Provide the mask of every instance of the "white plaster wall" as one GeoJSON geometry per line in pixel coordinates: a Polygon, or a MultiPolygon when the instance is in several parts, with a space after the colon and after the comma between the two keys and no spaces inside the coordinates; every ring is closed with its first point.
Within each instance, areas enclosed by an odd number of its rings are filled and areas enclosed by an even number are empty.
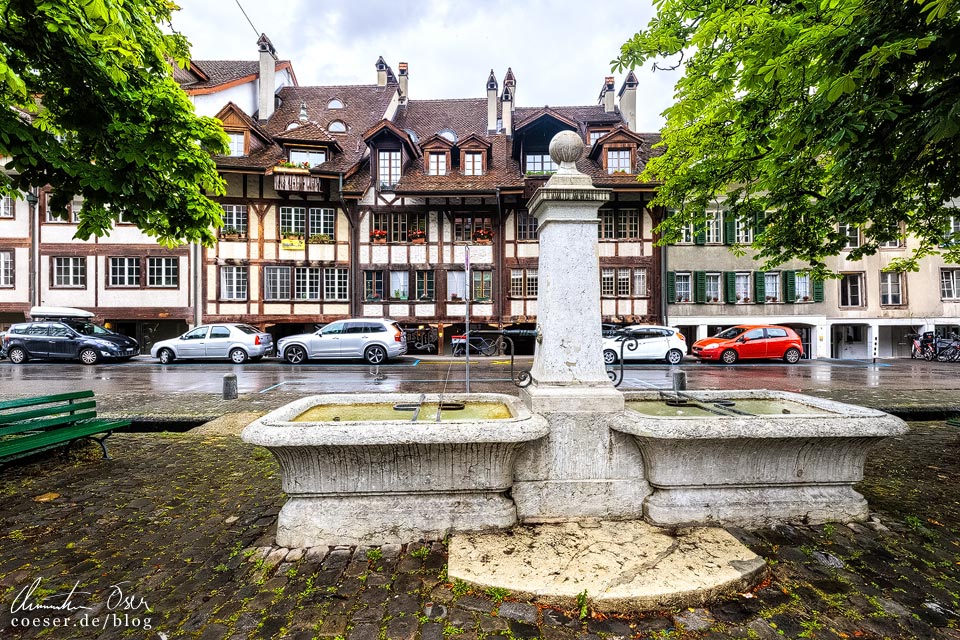
{"type": "Polygon", "coordinates": [[[13,288],[0,288],[0,302],[5,303],[30,303],[29,293],[30,289],[29,248],[25,247],[18,247],[12,249],[14,257],[14,284],[13,288]]]}

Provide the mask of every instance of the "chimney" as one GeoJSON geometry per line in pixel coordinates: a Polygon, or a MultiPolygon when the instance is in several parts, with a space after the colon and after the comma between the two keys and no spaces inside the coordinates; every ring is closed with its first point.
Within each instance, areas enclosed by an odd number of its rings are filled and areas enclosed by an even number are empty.
{"type": "Polygon", "coordinates": [[[309,120],[305,101],[304,103],[302,101],[299,113],[299,120],[302,124],[306,124],[309,120]]]}
{"type": "Polygon", "coordinates": [[[488,133],[496,133],[497,129],[497,96],[498,84],[496,78],[492,69],[486,83],[488,103],[488,133]]]}
{"type": "Polygon", "coordinates": [[[632,70],[628,74],[618,94],[620,101],[620,109],[621,113],[627,122],[629,130],[637,132],[637,114],[636,105],[638,81],[632,70]]]}
{"type": "Polygon", "coordinates": [[[504,78],[504,87],[510,89],[511,97],[511,110],[515,110],[516,106],[515,93],[516,80],[511,67],[508,67],[508,70],[504,78]]]}
{"type": "Polygon", "coordinates": [[[405,62],[399,62],[399,76],[400,98],[400,103],[405,104],[408,99],[408,64],[405,62]]]}
{"type": "Polygon", "coordinates": [[[263,33],[257,41],[259,52],[258,116],[261,121],[268,120],[274,113],[276,84],[275,78],[276,70],[276,58],[275,49],[268,37],[263,33]]]}
{"type": "Polygon", "coordinates": [[[507,135],[512,135],[512,127],[513,99],[511,87],[506,86],[506,80],[504,80],[505,86],[503,91],[501,101],[502,99],[502,126],[503,132],[507,135]]]}
{"type": "Polygon", "coordinates": [[[615,103],[614,99],[615,83],[613,76],[607,76],[600,94],[598,103],[604,105],[604,111],[608,113],[613,113],[615,110],[615,103]]]}
{"type": "Polygon", "coordinates": [[[385,87],[387,83],[387,76],[388,66],[384,60],[381,55],[376,63],[377,75],[377,86],[385,87]]]}

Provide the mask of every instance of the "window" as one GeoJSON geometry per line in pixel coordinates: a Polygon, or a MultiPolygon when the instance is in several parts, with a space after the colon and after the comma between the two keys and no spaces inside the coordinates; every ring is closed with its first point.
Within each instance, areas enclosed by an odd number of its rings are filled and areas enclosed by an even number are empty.
{"type": "Polygon", "coordinates": [[[383,288],[384,282],[383,271],[364,271],[364,290],[366,300],[371,301],[376,300],[378,301],[384,299],[384,292],[383,288]]]}
{"type": "Polygon", "coordinates": [[[387,231],[387,242],[408,242],[410,238],[409,232],[414,229],[427,230],[427,215],[423,213],[374,213],[373,218],[373,228],[387,231]]]}
{"type": "Polygon", "coordinates": [[[778,272],[768,272],[764,274],[764,286],[766,302],[778,302],[780,297],[781,285],[781,274],[778,272]]]}
{"type": "Polygon", "coordinates": [[[442,176],[447,174],[447,153],[428,153],[429,160],[428,169],[428,175],[437,176],[442,176]]]}
{"type": "Polygon", "coordinates": [[[492,293],[492,271],[486,270],[474,270],[472,273],[472,296],[474,301],[490,301],[492,293]]]}
{"type": "Polygon", "coordinates": [[[535,298],[538,293],[538,269],[513,269],[511,272],[511,292],[510,294],[512,298],[535,298]]]}
{"type": "Polygon", "coordinates": [[[342,121],[338,120],[334,120],[329,123],[327,130],[331,133],[343,133],[347,132],[347,128],[346,124],[342,121]]]}
{"type": "Polygon", "coordinates": [[[9,288],[15,286],[15,281],[14,276],[15,272],[14,267],[14,251],[0,251],[0,287],[5,287],[9,288]]]}
{"type": "Polygon", "coordinates": [[[525,208],[516,212],[517,235],[517,239],[521,241],[538,241],[538,222],[535,216],[531,215],[525,208]]]}
{"type": "Polygon", "coordinates": [[[675,276],[675,284],[676,302],[689,302],[691,299],[691,274],[687,273],[677,273],[675,276]]]}
{"type": "Polygon", "coordinates": [[[235,157],[245,155],[245,136],[243,132],[226,132],[229,139],[229,148],[228,155],[235,157]]]}
{"type": "Polygon", "coordinates": [[[899,224],[893,224],[888,228],[892,231],[896,233],[896,238],[892,240],[879,243],[880,248],[901,248],[903,245],[903,234],[899,224]]]}
{"type": "Polygon", "coordinates": [[[722,241],[722,217],[720,212],[715,211],[711,212],[707,212],[707,216],[705,233],[706,243],[709,244],[720,244],[722,241]]]}
{"type": "Polygon", "coordinates": [[[54,287],[75,287],[80,288],[86,286],[86,262],[85,258],[79,257],[58,257],[54,259],[54,287]]]}
{"type": "Polygon", "coordinates": [[[278,266],[267,266],[263,268],[264,282],[264,300],[272,301],[275,300],[288,300],[291,296],[291,271],[290,267],[278,266]]]}
{"type": "Polygon", "coordinates": [[[941,269],[941,300],[953,300],[960,299],[960,269],[941,269]]]}
{"type": "Polygon", "coordinates": [[[302,207],[280,207],[280,231],[281,235],[290,234],[297,234],[301,235],[305,234],[306,208],[302,207]]]}
{"type": "Polygon", "coordinates": [[[478,176],[483,175],[483,160],[481,152],[465,152],[463,159],[463,175],[472,176],[478,176]]]}
{"type": "Polygon", "coordinates": [[[951,244],[960,243],[960,216],[951,216],[946,230],[944,236],[944,244],[948,245],[951,244]]]}
{"type": "Polygon", "coordinates": [[[220,300],[247,300],[248,271],[246,267],[236,266],[222,266],[220,270],[221,277],[220,280],[221,287],[220,300]]]}
{"type": "Polygon", "coordinates": [[[649,295],[647,273],[647,269],[643,268],[638,268],[633,270],[633,290],[632,295],[635,297],[645,297],[649,295]]]}
{"type": "Polygon", "coordinates": [[[858,307],[863,306],[862,293],[862,274],[843,274],[840,280],[840,307],[858,307]]]}
{"type": "Polygon", "coordinates": [[[7,195],[0,198],[0,218],[13,218],[15,210],[12,196],[7,195]]]}
{"type": "Polygon", "coordinates": [[[447,293],[449,301],[462,301],[466,296],[466,272],[462,271],[449,271],[447,274],[447,293]]]}
{"type": "Polygon", "coordinates": [[[880,283],[881,305],[902,305],[901,272],[880,272],[880,283]]]}
{"type": "Polygon", "coordinates": [[[493,231],[492,218],[480,216],[474,217],[463,216],[454,218],[454,240],[468,242],[474,240],[474,234],[479,230],[484,229],[491,232],[493,231]]]}
{"type": "Polygon", "coordinates": [[[647,279],[647,270],[643,268],[632,269],[628,268],[602,268],[601,273],[601,295],[607,297],[644,297],[648,296],[647,279]]]}
{"type": "Polygon", "coordinates": [[[109,261],[109,286],[114,287],[139,287],[140,283],[140,257],[112,257],[109,261]]]}
{"type": "Polygon", "coordinates": [[[380,151],[378,155],[378,180],[380,189],[391,189],[396,186],[400,178],[401,168],[401,155],[400,151],[380,151]]]}
{"type": "Polygon", "coordinates": [[[600,130],[590,130],[589,137],[589,144],[591,147],[602,137],[608,134],[611,131],[604,129],[600,130]]]}
{"type": "Polygon", "coordinates": [[[860,240],[859,229],[854,226],[842,223],[839,226],[839,230],[840,234],[846,237],[844,248],[849,249],[860,247],[860,240]]]}
{"type": "Polygon", "coordinates": [[[248,224],[247,205],[236,205],[224,204],[222,207],[224,211],[223,218],[223,229],[233,228],[236,233],[246,237],[248,224]]]}
{"type": "Polygon", "coordinates": [[[433,300],[435,297],[435,280],[433,271],[416,271],[415,284],[416,288],[415,292],[417,300],[433,300]]]}
{"type": "Polygon", "coordinates": [[[409,296],[409,271],[390,271],[390,297],[394,299],[406,300],[409,296]]]}
{"type": "Polygon", "coordinates": [[[795,277],[795,293],[796,297],[795,301],[800,302],[809,302],[812,298],[809,274],[803,274],[797,273],[795,277]]]}
{"type": "Polygon", "coordinates": [[[707,273],[705,276],[705,302],[710,303],[722,302],[721,289],[721,274],[717,273],[707,273]]]}
{"type": "Polygon", "coordinates": [[[344,301],[349,299],[348,292],[348,268],[326,268],[324,271],[324,298],[327,300],[335,300],[344,301]]]}
{"type": "Polygon", "coordinates": [[[600,222],[598,228],[598,238],[602,240],[618,240],[641,239],[640,215],[639,209],[621,209],[617,210],[607,209],[599,209],[600,222]]]}
{"type": "Polygon", "coordinates": [[[289,153],[289,162],[299,165],[306,163],[310,167],[316,166],[322,164],[326,161],[326,152],[321,150],[291,149],[289,153]]]}
{"type": "Polygon", "coordinates": [[[547,152],[540,154],[526,154],[525,163],[525,170],[527,174],[532,174],[553,173],[557,171],[558,167],[547,152]]]}
{"type": "Polygon", "coordinates": [[[695,235],[694,232],[694,228],[692,222],[682,227],[680,231],[680,239],[678,240],[678,244],[693,244],[695,235]]]}
{"type": "Polygon", "coordinates": [[[318,234],[324,234],[333,239],[335,235],[335,210],[331,208],[312,208],[308,210],[308,232],[310,236],[318,234]]]}
{"type": "Polygon", "coordinates": [[[327,107],[329,109],[341,109],[344,107],[344,103],[338,98],[334,98],[329,101],[327,107]]]}
{"type": "Polygon", "coordinates": [[[621,297],[630,297],[630,287],[632,279],[631,276],[631,270],[628,268],[621,268],[617,270],[616,296],[621,297]]]}
{"type": "Polygon", "coordinates": [[[45,221],[49,223],[66,223],[70,222],[75,223],[79,223],[79,214],[83,205],[83,198],[80,196],[75,196],[65,209],[58,211],[53,211],[48,207],[46,211],[45,221]]]}
{"type": "Polygon", "coordinates": [[[753,225],[748,221],[742,218],[736,218],[734,221],[734,242],[740,244],[751,244],[753,241],[753,225]]]}
{"type": "Polygon", "coordinates": [[[631,153],[630,149],[608,149],[606,153],[607,163],[607,173],[612,174],[618,172],[631,173],[632,169],[631,164],[631,153]]]}
{"type": "Polygon", "coordinates": [[[611,268],[601,268],[601,296],[614,296],[616,289],[615,270],[611,268]]]}
{"type": "Polygon", "coordinates": [[[751,279],[749,273],[735,273],[735,291],[736,301],[739,303],[746,303],[750,301],[751,293],[751,279]]]}
{"type": "Polygon", "coordinates": [[[147,262],[147,287],[179,287],[179,259],[172,257],[148,257],[147,262]]]}

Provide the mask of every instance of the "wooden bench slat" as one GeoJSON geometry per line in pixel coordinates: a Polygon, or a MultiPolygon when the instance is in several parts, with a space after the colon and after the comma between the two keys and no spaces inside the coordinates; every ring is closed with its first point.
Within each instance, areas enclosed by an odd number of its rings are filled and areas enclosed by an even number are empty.
{"type": "Polygon", "coordinates": [[[47,416],[52,416],[60,414],[64,414],[68,415],[73,412],[77,412],[88,409],[95,409],[96,405],[96,400],[87,400],[89,401],[78,402],[70,404],[51,404],[36,408],[4,414],[0,414],[0,425],[14,423],[47,416]]]}
{"type": "Polygon", "coordinates": [[[0,436],[10,435],[32,431],[40,431],[64,425],[68,425],[79,421],[83,421],[97,418],[97,411],[82,411],[74,414],[70,414],[39,420],[32,420],[20,422],[0,427],[0,436]]]}
{"type": "Polygon", "coordinates": [[[31,406],[39,404],[54,402],[60,402],[77,399],[94,397],[94,391],[86,390],[52,395],[13,399],[13,400],[0,401],[0,410],[14,408],[31,406]]]}
{"type": "Polygon", "coordinates": [[[106,433],[127,425],[129,421],[119,420],[95,420],[88,422],[80,423],[74,426],[64,427],[54,430],[20,437],[0,443],[0,457],[13,456],[28,451],[45,448],[50,445],[70,442],[85,437],[100,433],[106,433]]]}
{"type": "Polygon", "coordinates": [[[951,426],[960,427],[960,416],[950,418],[946,420],[946,424],[951,426]]]}

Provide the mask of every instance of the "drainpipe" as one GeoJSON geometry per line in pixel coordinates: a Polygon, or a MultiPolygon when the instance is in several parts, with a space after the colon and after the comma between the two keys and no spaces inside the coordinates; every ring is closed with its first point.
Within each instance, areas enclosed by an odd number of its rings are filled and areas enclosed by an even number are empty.
{"type": "Polygon", "coordinates": [[[660,247],[661,265],[660,283],[661,307],[662,322],[663,326],[670,326],[668,312],[668,299],[666,287],[668,268],[668,245],[663,243],[660,247]]]}
{"type": "Polygon", "coordinates": [[[202,245],[198,242],[192,244],[193,254],[194,271],[193,275],[194,279],[194,326],[198,326],[202,324],[202,315],[203,295],[202,286],[204,266],[202,263],[203,250],[202,245]]]}
{"type": "Polygon", "coordinates": [[[32,306],[40,306],[40,266],[39,243],[39,214],[37,205],[39,198],[32,187],[27,190],[26,198],[28,205],[28,211],[30,219],[30,230],[31,242],[28,267],[30,275],[29,286],[29,295],[32,306]]]}

